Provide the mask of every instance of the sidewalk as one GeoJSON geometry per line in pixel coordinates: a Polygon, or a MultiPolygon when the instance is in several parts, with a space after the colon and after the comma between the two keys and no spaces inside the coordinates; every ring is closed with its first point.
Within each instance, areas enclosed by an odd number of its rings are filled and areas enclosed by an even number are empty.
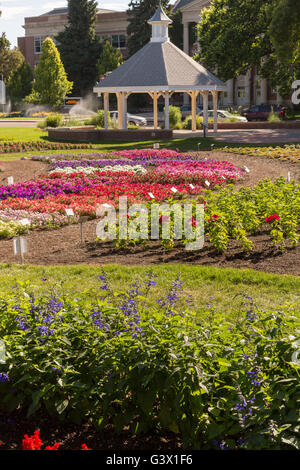
{"type": "MultiPolygon", "coordinates": [[[[207,137],[211,137],[218,141],[238,143],[296,143],[300,144],[300,129],[263,129],[241,130],[236,129],[234,130],[221,130],[215,133],[212,130],[207,133],[207,137]]],[[[175,130],[173,133],[173,139],[196,138],[203,138],[203,131],[201,130],[194,132],[187,130],[175,130]]]]}

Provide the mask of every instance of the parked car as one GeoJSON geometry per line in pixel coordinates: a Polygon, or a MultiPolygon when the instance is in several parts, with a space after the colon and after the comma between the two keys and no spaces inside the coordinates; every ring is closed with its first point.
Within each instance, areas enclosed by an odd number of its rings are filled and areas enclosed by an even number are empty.
{"type": "MultiPolygon", "coordinates": [[[[127,113],[127,120],[129,124],[139,126],[146,126],[147,124],[147,120],[144,118],[140,116],[129,114],[131,113],[127,113]]],[[[118,120],[118,111],[110,111],[110,113],[111,119],[115,119],[118,120]]]]}
{"type": "MultiPolygon", "coordinates": [[[[180,109],[182,117],[184,118],[191,115],[192,113],[191,105],[182,105],[180,109]]],[[[202,111],[202,107],[198,106],[196,106],[196,114],[199,115],[200,115],[201,111],[202,111]]]]}
{"type": "Polygon", "coordinates": [[[278,116],[281,120],[285,118],[285,110],[282,106],[278,105],[273,105],[267,104],[269,105],[256,105],[249,108],[248,110],[244,111],[243,116],[245,116],[248,120],[249,121],[261,121],[259,120],[267,121],[269,116],[273,109],[274,114],[278,116]]]}
{"type": "MultiPolygon", "coordinates": [[[[234,119],[241,122],[247,122],[247,118],[242,116],[233,114],[225,110],[217,110],[218,121],[226,120],[230,119],[234,119]]],[[[213,110],[208,110],[208,117],[209,119],[213,119],[214,116],[213,112],[214,114],[213,110]]],[[[203,116],[203,111],[201,111],[200,116],[203,116]]]]}

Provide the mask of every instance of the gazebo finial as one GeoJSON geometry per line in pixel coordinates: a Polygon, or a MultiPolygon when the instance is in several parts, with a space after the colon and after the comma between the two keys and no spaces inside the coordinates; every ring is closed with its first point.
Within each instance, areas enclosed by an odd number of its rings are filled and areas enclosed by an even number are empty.
{"type": "Polygon", "coordinates": [[[151,42],[164,42],[169,41],[168,29],[168,25],[172,23],[172,21],[166,14],[163,9],[160,1],[157,9],[152,18],[148,20],[148,23],[152,25],[152,33],[151,42]]]}

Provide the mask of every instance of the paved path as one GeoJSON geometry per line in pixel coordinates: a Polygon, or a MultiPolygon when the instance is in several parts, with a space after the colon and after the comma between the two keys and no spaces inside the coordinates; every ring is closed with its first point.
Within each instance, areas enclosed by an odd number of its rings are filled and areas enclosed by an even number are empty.
{"type": "Polygon", "coordinates": [[[0,120],[0,128],[3,127],[36,127],[39,121],[34,121],[28,120],[24,121],[10,120],[12,121],[4,120],[0,120]]]}
{"type": "MultiPolygon", "coordinates": [[[[226,129],[228,130],[221,130],[216,134],[212,131],[208,132],[208,137],[213,137],[219,141],[242,143],[300,143],[300,129],[255,129],[243,130],[237,129],[233,130],[226,129]]],[[[198,131],[194,132],[183,130],[178,131],[174,131],[174,138],[178,139],[182,138],[203,137],[203,131],[198,131]]]]}

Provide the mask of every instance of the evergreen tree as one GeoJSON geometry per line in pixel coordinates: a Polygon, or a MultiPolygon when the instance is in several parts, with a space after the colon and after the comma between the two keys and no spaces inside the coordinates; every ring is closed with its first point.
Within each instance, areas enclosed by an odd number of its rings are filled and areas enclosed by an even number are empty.
{"type": "Polygon", "coordinates": [[[9,95],[13,104],[22,101],[26,96],[30,94],[32,90],[33,78],[33,74],[30,66],[25,60],[18,69],[14,73],[11,77],[8,83],[7,87],[9,95]]]}
{"type": "MultiPolygon", "coordinates": [[[[127,11],[128,19],[129,23],[127,29],[127,34],[129,37],[127,43],[129,56],[134,54],[149,42],[151,35],[151,27],[148,23],[148,21],[154,14],[157,9],[159,4],[158,0],[132,0],[129,4],[129,8],[127,11]]],[[[168,7],[169,0],[163,0],[161,3],[166,13],[169,14],[168,7]]]]}
{"type": "Polygon", "coordinates": [[[34,80],[32,93],[26,99],[26,101],[41,104],[49,105],[55,107],[61,106],[63,104],[65,96],[72,90],[73,82],[68,81],[66,73],[58,51],[52,39],[46,38],[42,45],[42,52],[40,60],[35,70],[35,80],[34,80]]]}
{"type": "Polygon", "coordinates": [[[66,25],[65,30],[57,35],[58,47],[68,76],[74,83],[74,87],[73,94],[82,96],[91,91],[97,80],[98,71],[97,68],[97,62],[100,56],[101,50],[100,42],[96,36],[95,31],[95,27],[97,11],[97,0],[68,0],[68,25],[66,25]]]}
{"type": "Polygon", "coordinates": [[[121,52],[120,49],[113,47],[107,39],[104,46],[103,47],[102,53],[99,60],[97,64],[98,68],[98,71],[99,75],[103,75],[107,72],[113,71],[123,63],[123,57],[121,52]]]}

